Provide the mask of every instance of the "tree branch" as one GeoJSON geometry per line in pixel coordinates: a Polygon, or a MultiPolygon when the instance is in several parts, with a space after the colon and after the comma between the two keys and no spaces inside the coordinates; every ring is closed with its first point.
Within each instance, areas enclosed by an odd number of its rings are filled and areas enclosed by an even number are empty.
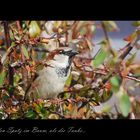
{"type": "MultiPolygon", "coordinates": [[[[5,21],[3,22],[5,35],[6,45],[7,49],[11,46],[11,42],[10,38],[9,27],[8,21],[5,21]]],[[[9,64],[8,68],[9,78],[8,76],[9,82],[9,84],[12,88],[13,87],[14,79],[14,71],[12,67],[10,65],[12,62],[12,58],[13,57],[9,56],[9,64]]],[[[10,90],[9,93],[11,97],[13,93],[13,90],[10,90]]]]}

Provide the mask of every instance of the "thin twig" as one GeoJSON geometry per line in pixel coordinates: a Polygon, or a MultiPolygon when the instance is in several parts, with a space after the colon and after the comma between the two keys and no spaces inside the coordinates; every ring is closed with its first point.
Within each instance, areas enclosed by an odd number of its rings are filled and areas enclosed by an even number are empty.
{"type": "Polygon", "coordinates": [[[125,76],[125,78],[136,81],[136,82],[140,82],[140,79],[138,79],[134,77],[129,76],[125,76]]]}
{"type": "Polygon", "coordinates": [[[102,27],[105,37],[106,40],[108,45],[109,50],[114,57],[115,55],[111,47],[110,41],[108,36],[106,28],[104,23],[102,21],[101,23],[102,27]]]}
{"type": "Polygon", "coordinates": [[[125,58],[130,52],[133,48],[133,46],[131,46],[131,43],[128,43],[122,50],[121,55],[120,53],[119,59],[124,60],[122,59],[126,59],[125,58]]]}
{"type": "Polygon", "coordinates": [[[22,34],[22,28],[20,24],[20,21],[16,21],[16,23],[18,30],[19,34],[22,34]]]}

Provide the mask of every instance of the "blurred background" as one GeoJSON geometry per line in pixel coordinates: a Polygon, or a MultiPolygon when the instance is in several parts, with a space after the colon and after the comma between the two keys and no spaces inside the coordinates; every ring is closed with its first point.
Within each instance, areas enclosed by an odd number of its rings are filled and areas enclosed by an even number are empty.
{"type": "MultiPolygon", "coordinates": [[[[112,48],[116,49],[117,50],[118,50],[124,47],[128,42],[123,39],[125,38],[133,32],[136,28],[137,27],[132,26],[132,23],[135,21],[115,21],[117,24],[120,30],[118,31],[112,32],[108,32],[109,38],[110,36],[110,41],[112,48]]],[[[97,52],[98,48],[99,45],[97,45],[101,40],[103,40],[104,36],[103,31],[102,29],[98,29],[97,31],[96,29],[96,34],[93,40],[94,44],[97,46],[94,52],[95,53],[97,52]]],[[[138,50],[137,52],[137,56],[136,54],[135,62],[139,63],[140,56],[140,52],[138,50]]],[[[134,53],[136,50],[137,49],[133,49],[132,53],[134,53]]],[[[97,21],[97,23],[99,22],[101,21],[97,21]]]]}

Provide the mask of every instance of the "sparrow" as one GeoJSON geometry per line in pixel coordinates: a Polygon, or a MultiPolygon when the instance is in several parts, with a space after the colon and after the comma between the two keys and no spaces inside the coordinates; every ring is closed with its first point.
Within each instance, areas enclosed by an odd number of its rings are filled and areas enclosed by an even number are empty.
{"type": "Polygon", "coordinates": [[[56,49],[49,53],[49,54],[47,57],[46,66],[43,66],[43,69],[38,71],[38,75],[31,85],[31,86],[26,95],[25,99],[33,99],[31,98],[37,99],[35,98],[44,99],[49,99],[56,98],[58,94],[64,91],[64,87],[67,80],[70,74],[71,70],[72,61],[75,55],[79,54],[78,53],[76,50],[70,47],[61,47],[57,49],[56,49]]]}

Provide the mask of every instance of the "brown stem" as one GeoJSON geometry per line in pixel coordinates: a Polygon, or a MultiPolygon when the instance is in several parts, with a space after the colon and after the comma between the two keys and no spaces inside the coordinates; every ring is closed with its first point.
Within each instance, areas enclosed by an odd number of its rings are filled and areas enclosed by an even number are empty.
{"type": "Polygon", "coordinates": [[[22,32],[22,28],[20,24],[20,21],[16,21],[16,23],[18,30],[19,34],[23,33],[22,32]]]}
{"type": "Polygon", "coordinates": [[[115,55],[111,47],[111,46],[108,35],[105,25],[102,21],[101,23],[102,27],[105,37],[105,38],[107,41],[108,46],[109,50],[114,57],[115,55]]]}
{"type": "Polygon", "coordinates": [[[133,46],[131,46],[131,43],[129,43],[121,50],[123,50],[119,57],[119,59],[123,60],[130,52],[133,48],[133,46]]]}
{"type": "MultiPolygon", "coordinates": [[[[9,25],[8,21],[4,21],[3,23],[4,27],[5,37],[7,49],[11,46],[11,42],[9,30],[9,25]]],[[[13,57],[9,56],[9,64],[8,68],[9,78],[8,76],[9,81],[9,85],[12,87],[13,87],[14,79],[13,75],[14,77],[14,70],[10,65],[12,62],[12,58],[13,57]]],[[[9,93],[11,97],[13,93],[13,90],[10,90],[9,93]]]]}
{"type": "Polygon", "coordinates": [[[11,43],[9,31],[9,28],[8,21],[3,21],[4,29],[5,35],[6,45],[7,49],[10,47],[11,43]]]}

